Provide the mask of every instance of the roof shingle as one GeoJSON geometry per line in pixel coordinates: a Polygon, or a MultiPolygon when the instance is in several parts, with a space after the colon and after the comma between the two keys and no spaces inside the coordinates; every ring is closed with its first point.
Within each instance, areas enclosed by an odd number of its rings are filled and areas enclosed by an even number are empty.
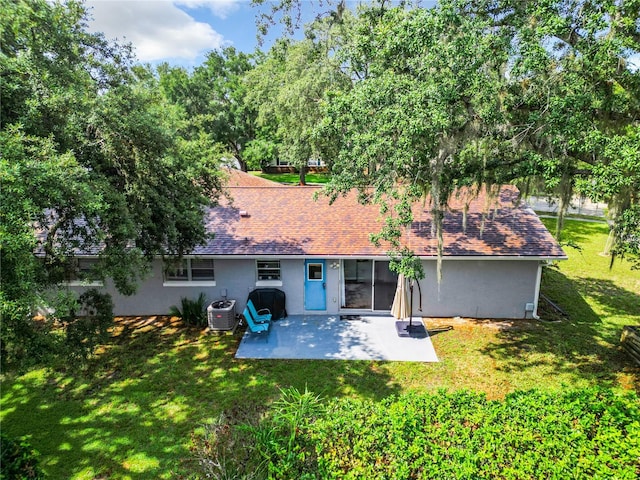
{"type": "Polygon", "coordinates": [[[241,186],[248,187],[254,186],[255,187],[271,187],[280,186],[280,184],[267,179],[250,174],[234,168],[224,168],[226,179],[226,185],[229,187],[237,187],[241,186]]]}
{"type": "MultiPolygon", "coordinates": [[[[319,195],[316,201],[313,196],[321,190],[317,187],[286,187],[270,182],[273,186],[241,186],[228,188],[232,200],[208,210],[205,219],[208,231],[215,233],[215,237],[192,253],[199,255],[227,255],[278,256],[295,255],[318,256],[385,256],[390,246],[375,247],[370,240],[370,234],[381,231],[384,221],[377,205],[361,205],[355,193],[339,198],[331,206],[326,197],[319,195]],[[246,212],[246,216],[241,216],[240,211],[246,212]]],[[[503,186],[498,197],[496,208],[483,215],[488,197],[483,192],[470,203],[466,222],[466,231],[463,231],[462,200],[454,200],[444,220],[444,257],[469,256],[535,257],[564,258],[565,254],[534,212],[519,200],[517,188],[510,186],[503,186]]],[[[437,241],[432,232],[432,219],[428,204],[420,202],[413,207],[414,223],[404,234],[402,242],[420,256],[437,256],[437,241]]]]}

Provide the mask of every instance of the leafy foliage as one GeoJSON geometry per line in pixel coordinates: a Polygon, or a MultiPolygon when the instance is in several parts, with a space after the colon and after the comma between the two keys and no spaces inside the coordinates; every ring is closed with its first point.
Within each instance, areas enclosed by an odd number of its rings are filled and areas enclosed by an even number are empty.
{"type": "Polygon", "coordinates": [[[315,158],[321,158],[330,164],[334,158],[330,156],[321,156],[318,139],[314,140],[314,129],[323,117],[322,102],[328,89],[347,88],[349,84],[348,79],[340,69],[337,59],[328,54],[336,45],[335,29],[340,29],[341,25],[318,21],[308,27],[306,39],[298,42],[281,41],[276,44],[254,70],[248,73],[246,80],[248,90],[247,103],[256,106],[258,114],[257,121],[263,128],[274,125],[273,139],[278,145],[278,156],[298,168],[300,172],[300,184],[306,184],[305,173],[308,160],[315,158]]]}
{"type": "MultiPolygon", "coordinates": [[[[576,189],[594,198],[610,202],[615,215],[636,202],[637,187],[623,188],[614,169],[627,162],[630,153],[637,159],[640,152],[633,138],[637,123],[639,105],[637,101],[640,84],[639,72],[627,63],[639,50],[637,23],[633,26],[639,12],[637,3],[547,0],[533,4],[515,5],[510,22],[519,45],[514,54],[513,74],[519,81],[517,93],[521,103],[514,108],[514,122],[524,126],[521,137],[524,146],[538,155],[535,174],[543,179],[549,191],[558,196],[560,203],[556,234],[559,239],[563,225],[563,215],[576,189]],[[636,145],[625,150],[614,147],[622,144],[636,145]]],[[[627,164],[620,172],[632,171],[627,164]]],[[[503,8],[510,8],[507,1],[503,8]]]]}
{"type": "Polygon", "coordinates": [[[180,317],[187,325],[202,327],[207,326],[207,301],[204,292],[201,292],[196,299],[191,299],[184,297],[181,298],[181,306],[179,307],[174,305],[170,307],[169,315],[180,317]]]}
{"type": "Polygon", "coordinates": [[[44,479],[45,477],[38,464],[39,460],[39,453],[31,447],[27,441],[22,439],[12,439],[3,433],[0,433],[0,480],[35,480],[44,479]]]}
{"type": "Polygon", "coordinates": [[[65,331],[66,336],[65,340],[69,356],[75,360],[86,360],[98,345],[105,343],[109,336],[108,328],[112,326],[113,320],[113,303],[109,295],[93,288],[86,291],[79,296],[78,303],[81,311],[72,311],[67,320],[65,331]]]}
{"type": "MultiPolygon", "coordinates": [[[[2,270],[0,303],[3,361],[28,362],[45,357],[43,349],[55,354],[56,339],[45,340],[51,321],[34,323],[32,318],[39,311],[59,319],[72,310],[81,311],[62,291],[72,259],[79,254],[99,254],[100,259],[93,277],[97,281],[110,277],[121,294],[134,294],[137,281],[147,273],[152,257],[160,255],[182,255],[208,238],[203,224],[203,209],[216,200],[220,187],[217,169],[221,151],[208,133],[189,127],[183,112],[161,95],[154,77],[146,69],[134,66],[130,48],[106,41],[103,36],[85,31],[87,12],[81,1],[49,2],[42,0],[2,1],[0,73],[3,79],[0,85],[2,99],[0,141],[3,154],[0,160],[1,201],[0,233],[2,270]]],[[[93,327],[79,327],[81,322],[65,322],[69,328],[67,345],[95,345],[90,338],[93,327]]],[[[105,316],[98,314],[94,320],[101,326],[105,316]]]]}
{"type": "Polygon", "coordinates": [[[617,255],[620,258],[628,258],[633,265],[633,269],[640,269],[640,205],[634,205],[622,213],[618,221],[614,226],[616,242],[611,251],[612,257],[612,265],[617,255]]]}
{"type": "MultiPolygon", "coordinates": [[[[508,128],[507,105],[510,99],[504,67],[509,57],[509,39],[499,30],[492,29],[488,20],[479,16],[462,15],[457,6],[445,1],[439,9],[370,8],[362,10],[352,34],[354,38],[338,53],[354,79],[351,90],[333,93],[329,98],[322,133],[339,145],[329,192],[334,198],[352,188],[358,188],[364,201],[380,202],[388,218],[386,227],[377,239],[392,242],[394,257],[412,253],[398,243],[405,226],[412,223],[411,204],[428,196],[433,216],[439,254],[442,255],[442,222],[451,196],[458,187],[484,184],[489,186],[509,179],[498,167],[504,157],[498,152],[510,148],[504,135],[508,128]],[[393,210],[386,206],[392,202],[397,206],[393,210]]],[[[410,277],[419,277],[421,272],[413,272],[410,277]]]]}
{"type": "Polygon", "coordinates": [[[350,478],[378,478],[392,476],[405,478],[431,476],[466,478],[529,478],[542,476],[560,478],[570,475],[633,478],[636,467],[634,456],[638,448],[637,398],[633,396],[619,398],[609,392],[592,390],[554,395],[532,391],[511,393],[501,402],[489,402],[480,395],[465,392],[424,396],[415,395],[387,400],[375,405],[359,402],[343,402],[320,422],[312,436],[320,440],[316,450],[319,454],[319,469],[327,473],[326,478],[335,478],[343,472],[350,472],[350,478]]]}
{"type": "Polygon", "coordinates": [[[305,452],[304,439],[299,433],[306,431],[309,426],[322,411],[323,406],[320,397],[312,393],[306,387],[303,392],[293,388],[281,390],[281,396],[271,407],[271,414],[253,430],[257,452],[266,463],[269,478],[309,478],[310,468],[314,466],[308,463],[309,455],[305,452]]]}
{"type": "Polygon", "coordinates": [[[244,78],[253,68],[253,56],[236,50],[232,47],[226,47],[220,52],[214,50],[208,53],[204,63],[196,67],[191,74],[184,69],[163,64],[158,68],[159,84],[161,90],[168,100],[183,109],[190,121],[191,127],[210,135],[213,140],[223,146],[226,153],[234,157],[243,171],[247,171],[247,162],[255,157],[245,158],[245,149],[249,143],[257,138],[256,125],[256,109],[251,103],[244,100],[247,94],[244,78]]]}
{"type": "Polygon", "coordinates": [[[350,399],[333,400],[325,406],[309,392],[283,392],[283,399],[255,431],[255,443],[262,456],[269,461],[269,478],[511,478],[567,478],[594,477],[632,479],[637,475],[637,457],[640,450],[640,405],[635,394],[617,395],[608,390],[589,389],[556,394],[528,391],[513,392],[502,401],[489,401],[482,395],[468,392],[424,394],[413,393],[376,402],[350,399]]]}
{"type": "Polygon", "coordinates": [[[278,156],[278,145],[274,140],[259,136],[258,138],[248,141],[244,153],[244,157],[246,160],[248,169],[253,170],[265,170],[265,168],[277,160],[278,156]]]}

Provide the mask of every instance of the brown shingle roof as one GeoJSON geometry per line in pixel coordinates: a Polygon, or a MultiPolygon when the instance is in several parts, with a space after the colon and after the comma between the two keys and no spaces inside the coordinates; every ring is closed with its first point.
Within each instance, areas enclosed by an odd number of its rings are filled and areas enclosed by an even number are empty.
{"type": "Polygon", "coordinates": [[[274,187],[281,186],[280,184],[267,179],[250,174],[234,168],[225,168],[223,170],[227,178],[225,184],[229,187],[274,187]]]}
{"type": "MultiPolygon", "coordinates": [[[[207,228],[216,235],[207,245],[197,249],[193,254],[231,255],[385,256],[389,245],[374,246],[369,239],[369,234],[379,232],[384,222],[377,205],[362,205],[357,202],[355,193],[337,199],[333,205],[329,205],[328,199],[320,194],[316,201],[313,195],[321,190],[316,187],[295,187],[272,186],[268,187],[230,187],[229,192],[234,201],[211,209],[206,216],[207,228]],[[246,212],[246,216],[241,216],[240,211],[246,212]]],[[[487,196],[481,193],[469,206],[466,233],[462,227],[462,201],[455,201],[445,218],[444,227],[445,256],[474,256],[565,257],[565,254],[534,212],[519,201],[517,188],[506,186],[501,189],[497,208],[483,218],[487,196]]],[[[436,256],[437,242],[432,233],[432,223],[428,203],[414,205],[414,222],[403,238],[403,243],[420,256],[436,256]]]]}

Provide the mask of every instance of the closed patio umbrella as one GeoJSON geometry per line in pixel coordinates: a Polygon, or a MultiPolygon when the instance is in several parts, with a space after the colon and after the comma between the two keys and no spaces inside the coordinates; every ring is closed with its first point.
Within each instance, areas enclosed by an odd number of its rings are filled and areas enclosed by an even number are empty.
{"type": "Polygon", "coordinates": [[[397,286],[392,306],[391,313],[396,319],[401,320],[411,316],[411,306],[408,294],[407,283],[404,275],[399,273],[398,277],[397,286]]]}
{"type": "Polygon", "coordinates": [[[423,338],[427,336],[427,332],[421,321],[414,325],[412,321],[413,289],[414,281],[420,292],[420,312],[422,309],[421,299],[422,295],[420,285],[416,280],[412,280],[409,289],[407,287],[407,279],[403,274],[399,274],[397,287],[391,311],[392,315],[398,320],[395,324],[398,335],[402,337],[412,337],[423,338]],[[405,321],[406,317],[410,320],[405,321]]]}

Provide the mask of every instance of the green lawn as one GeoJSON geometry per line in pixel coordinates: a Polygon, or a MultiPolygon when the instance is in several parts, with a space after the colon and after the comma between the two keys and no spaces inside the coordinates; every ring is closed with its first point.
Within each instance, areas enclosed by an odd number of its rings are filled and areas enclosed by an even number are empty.
{"type": "MultiPolygon", "coordinates": [[[[484,392],[493,399],[515,390],[537,388],[549,391],[594,385],[640,390],[640,372],[617,346],[621,329],[625,324],[640,324],[640,273],[619,262],[609,271],[609,259],[598,255],[605,243],[608,226],[594,223],[567,221],[567,238],[583,246],[582,252],[566,249],[570,259],[543,274],[543,292],[570,314],[568,319],[555,322],[514,321],[510,322],[434,320],[426,322],[433,331],[441,324],[452,325],[454,329],[433,334],[433,341],[441,362],[434,364],[391,362],[295,361],[264,361],[234,360],[233,355],[240,337],[208,335],[196,329],[182,328],[178,322],[160,319],[155,323],[146,318],[119,320],[111,340],[83,371],[70,364],[64,368],[36,370],[21,376],[5,374],[2,380],[1,429],[9,435],[26,435],[42,455],[42,466],[53,479],[132,478],[175,478],[195,469],[189,448],[203,423],[224,411],[233,416],[257,416],[286,387],[306,388],[327,397],[344,396],[375,399],[412,390],[469,389],[484,392]]],[[[558,316],[545,309],[542,317],[551,321],[558,316]]]]}
{"type": "MultiPolygon", "coordinates": [[[[299,185],[299,173],[286,173],[270,174],[259,171],[252,171],[251,174],[276,182],[286,184],[290,184],[299,185]]],[[[328,182],[330,177],[325,173],[306,173],[305,179],[307,184],[324,184],[328,182]]]]}

